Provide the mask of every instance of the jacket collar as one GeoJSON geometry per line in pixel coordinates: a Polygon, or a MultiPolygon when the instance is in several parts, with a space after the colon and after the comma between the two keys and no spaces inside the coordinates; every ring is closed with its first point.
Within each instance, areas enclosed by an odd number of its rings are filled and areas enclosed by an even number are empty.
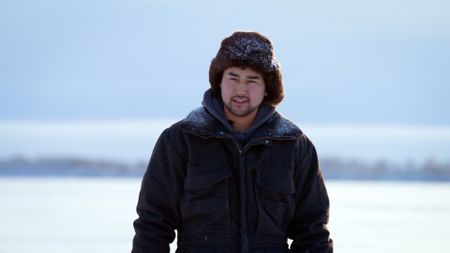
{"type": "MultiPolygon", "coordinates": [[[[186,118],[181,121],[181,128],[186,131],[204,138],[219,137],[224,135],[225,128],[221,122],[216,119],[203,107],[199,107],[188,114],[186,118]]],[[[290,139],[299,136],[302,132],[294,123],[285,118],[277,112],[274,112],[271,118],[258,128],[255,135],[269,137],[279,139],[290,139]]]]}
{"type": "MultiPolygon", "coordinates": [[[[203,98],[202,105],[210,115],[221,122],[227,130],[231,133],[237,134],[233,128],[232,125],[225,115],[224,110],[224,105],[222,99],[217,97],[213,95],[211,87],[204,94],[203,98]]],[[[250,134],[254,132],[258,128],[271,118],[275,110],[275,107],[267,104],[262,103],[252,124],[243,134],[250,134]]]]}

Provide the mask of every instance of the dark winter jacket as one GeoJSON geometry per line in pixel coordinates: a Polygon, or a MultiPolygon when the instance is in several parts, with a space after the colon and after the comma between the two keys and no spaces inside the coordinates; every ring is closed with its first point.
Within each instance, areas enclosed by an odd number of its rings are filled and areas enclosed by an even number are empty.
{"type": "Polygon", "coordinates": [[[175,229],[178,234],[178,244],[177,253],[277,253],[288,252],[319,253],[332,252],[332,243],[326,226],[329,214],[329,203],[314,146],[299,128],[276,112],[253,132],[245,145],[241,147],[227,127],[203,107],[190,113],[187,118],[173,125],[162,133],[155,147],[142,183],[137,210],[139,217],[134,223],[135,233],[132,253],[169,253],[169,245],[175,238],[175,229]],[[288,250],[287,237],[294,241],[288,250]]]}

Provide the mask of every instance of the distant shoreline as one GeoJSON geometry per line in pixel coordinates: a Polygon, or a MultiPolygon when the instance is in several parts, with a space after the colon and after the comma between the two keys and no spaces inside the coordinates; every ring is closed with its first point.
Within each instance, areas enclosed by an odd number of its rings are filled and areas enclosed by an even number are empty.
{"type": "MultiPolygon", "coordinates": [[[[11,158],[0,160],[0,177],[109,177],[113,178],[122,177],[134,177],[141,178],[144,174],[147,166],[146,162],[129,163],[116,161],[87,159],[81,158],[49,158],[31,159],[20,157],[11,158]]],[[[402,165],[392,163],[385,161],[369,162],[355,159],[329,158],[325,157],[320,160],[321,168],[325,178],[335,180],[374,180],[397,181],[450,181],[450,162],[446,163],[440,163],[430,159],[422,164],[406,163],[402,165]]]]}
{"type": "MultiPolygon", "coordinates": [[[[108,160],[117,160],[132,163],[136,161],[146,161],[150,155],[161,132],[176,121],[172,119],[137,119],[135,120],[91,120],[69,121],[10,121],[0,120],[0,160],[21,156],[35,160],[45,157],[77,157],[94,160],[100,158],[108,160]]],[[[320,158],[342,158],[348,160],[355,158],[362,160],[367,163],[385,159],[392,163],[404,163],[408,160],[423,163],[432,158],[442,162],[450,162],[450,125],[415,125],[363,124],[308,124],[299,122],[299,126],[302,130],[314,144],[318,152],[320,158]]]]}

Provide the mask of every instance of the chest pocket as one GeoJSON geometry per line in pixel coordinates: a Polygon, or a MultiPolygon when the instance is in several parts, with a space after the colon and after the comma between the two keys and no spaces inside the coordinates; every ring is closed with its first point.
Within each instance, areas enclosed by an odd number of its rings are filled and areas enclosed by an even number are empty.
{"type": "MultiPolygon", "coordinates": [[[[185,231],[189,233],[215,233],[227,231],[231,229],[230,213],[229,208],[229,199],[231,172],[228,170],[205,170],[201,169],[202,173],[189,174],[185,177],[183,197],[180,204],[180,209],[182,217],[182,226],[185,231]]],[[[195,169],[191,168],[193,173],[195,169]]]]}
{"type": "Polygon", "coordinates": [[[231,176],[231,172],[228,170],[219,170],[215,171],[211,171],[194,174],[188,174],[185,178],[184,185],[185,193],[184,200],[189,201],[193,201],[197,199],[206,199],[223,196],[222,197],[228,194],[228,184],[226,183],[231,176]]]}
{"type": "Polygon", "coordinates": [[[279,235],[284,235],[289,224],[295,212],[295,202],[294,198],[295,188],[293,173],[293,169],[269,168],[264,168],[262,169],[257,169],[256,172],[255,185],[256,183],[255,191],[258,208],[258,217],[256,233],[262,235],[272,234],[279,235]]]}
{"type": "Polygon", "coordinates": [[[293,171],[292,169],[270,168],[265,168],[263,169],[257,169],[256,176],[256,181],[258,186],[270,192],[285,194],[291,194],[295,193],[295,187],[293,171]]]}

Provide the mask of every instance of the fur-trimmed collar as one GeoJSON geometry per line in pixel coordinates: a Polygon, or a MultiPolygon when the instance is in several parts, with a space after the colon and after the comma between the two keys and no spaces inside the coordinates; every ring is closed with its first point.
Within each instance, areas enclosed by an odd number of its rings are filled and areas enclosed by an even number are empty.
{"type": "MultiPolygon", "coordinates": [[[[207,112],[207,110],[203,107],[199,107],[188,114],[186,118],[181,121],[181,128],[195,134],[206,138],[209,137],[218,136],[222,135],[225,130],[224,126],[220,122],[207,112]]],[[[282,139],[286,138],[289,139],[294,138],[302,134],[302,131],[292,122],[282,116],[277,112],[275,112],[272,117],[257,130],[258,135],[264,135],[264,136],[282,139]]]]}

